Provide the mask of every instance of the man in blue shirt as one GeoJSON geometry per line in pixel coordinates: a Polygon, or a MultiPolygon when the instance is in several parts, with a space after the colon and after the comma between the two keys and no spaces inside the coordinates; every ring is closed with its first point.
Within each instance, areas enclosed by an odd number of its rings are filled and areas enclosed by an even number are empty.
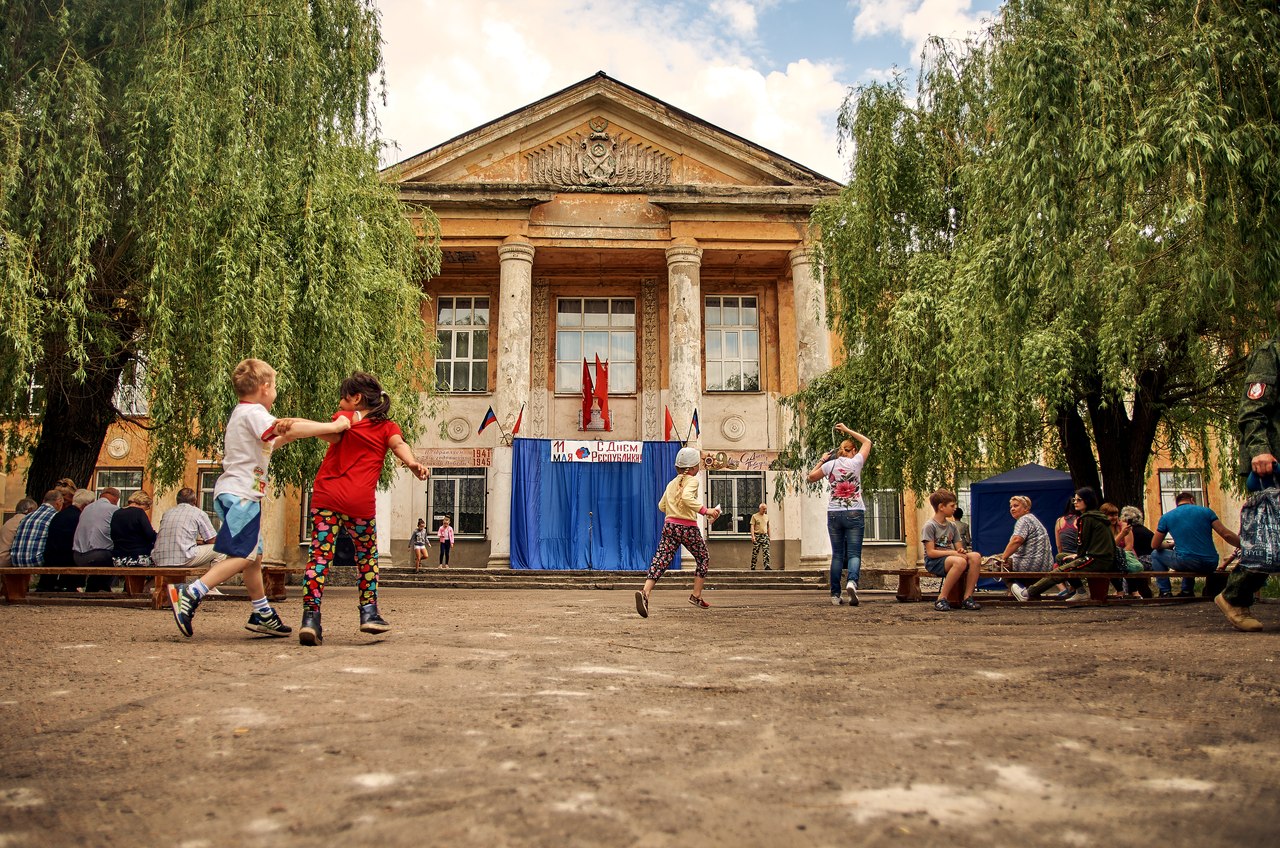
{"type": "MultiPolygon", "coordinates": [[[[1180,492],[1175,495],[1176,508],[1161,517],[1152,540],[1152,570],[1190,572],[1212,576],[1217,570],[1219,558],[1212,536],[1215,532],[1231,545],[1239,547],[1240,537],[1224,525],[1213,510],[1195,504],[1193,496],[1188,492],[1180,492]],[[1161,548],[1167,534],[1173,536],[1175,548],[1171,550],[1161,548]]],[[[1204,595],[1213,598],[1226,582],[1224,574],[1222,580],[1207,579],[1204,595]]],[[[1180,598],[1193,596],[1194,577],[1183,577],[1180,598]]],[[[1156,578],[1160,597],[1170,597],[1172,593],[1168,578],[1156,578]]]]}
{"type": "Polygon", "coordinates": [[[14,567],[38,567],[44,565],[44,558],[50,522],[57,513],[62,501],[62,494],[56,489],[51,489],[46,494],[43,502],[36,510],[25,517],[18,525],[11,550],[11,562],[14,567]]]}

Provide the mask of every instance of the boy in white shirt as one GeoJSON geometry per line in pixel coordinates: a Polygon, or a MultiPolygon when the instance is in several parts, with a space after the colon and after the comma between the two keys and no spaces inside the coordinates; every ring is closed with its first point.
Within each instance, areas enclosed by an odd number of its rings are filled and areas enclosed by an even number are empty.
{"type": "Polygon", "coordinates": [[[192,583],[168,587],[176,625],[185,637],[192,636],[192,621],[198,604],[209,591],[235,574],[241,573],[253,608],[245,630],[281,638],[292,633],[266,599],[261,567],[261,499],[266,491],[267,471],[272,451],[295,439],[340,434],[351,425],[346,416],[326,423],[294,419],[277,420],[269,411],[277,396],[275,369],[260,359],[245,359],[236,366],[232,378],[239,402],[229,418],[224,434],[223,471],[214,488],[215,510],[222,522],[215,539],[214,552],[227,556],[192,583]]]}

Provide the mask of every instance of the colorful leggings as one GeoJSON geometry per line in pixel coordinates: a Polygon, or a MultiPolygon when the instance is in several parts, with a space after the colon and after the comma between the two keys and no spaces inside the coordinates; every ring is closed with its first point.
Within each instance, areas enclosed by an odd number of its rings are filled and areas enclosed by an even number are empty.
{"type": "Polygon", "coordinates": [[[705,578],[707,574],[709,557],[707,548],[700,529],[696,526],[677,524],[665,521],[659,543],[647,574],[647,579],[658,580],[670,565],[678,547],[683,545],[695,559],[696,565],[695,574],[699,577],[705,578]]]}
{"type": "Polygon", "coordinates": [[[312,508],[310,514],[312,533],[309,563],[304,576],[303,610],[319,611],[328,567],[333,560],[339,531],[344,528],[354,543],[355,561],[359,574],[359,605],[377,603],[378,559],[375,518],[355,519],[332,510],[312,508]]]}

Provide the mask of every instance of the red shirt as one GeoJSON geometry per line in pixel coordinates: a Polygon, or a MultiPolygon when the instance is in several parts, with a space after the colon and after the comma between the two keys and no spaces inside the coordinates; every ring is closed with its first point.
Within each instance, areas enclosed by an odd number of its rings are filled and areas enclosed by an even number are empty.
{"type": "MultiPolygon", "coordinates": [[[[403,435],[401,429],[394,421],[365,419],[353,423],[336,444],[330,444],[315,479],[311,503],[314,508],[329,509],[352,518],[367,519],[375,516],[375,493],[391,437],[403,435]]],[[[333,417],[332,421],[341,416],[352,418],[354,413],[350,411],[338,411],[333,417]]]]}

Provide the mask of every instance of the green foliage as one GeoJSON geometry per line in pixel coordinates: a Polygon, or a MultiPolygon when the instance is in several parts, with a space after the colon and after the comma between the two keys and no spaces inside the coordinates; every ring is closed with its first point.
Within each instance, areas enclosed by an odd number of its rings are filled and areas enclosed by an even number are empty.
{"type": "MultiPolygon", "coordinates": [[[[0,5],[0,302],[0,395],[11,445],[32,434],[25,400],[32,375],[52,393],[116,374],[131,361],[143,362],[151,397],[153,475],[161,487],[177,483],[188,447],[213,455],[235,397],[228,378],[237,361],[249,355],[265,359],[280,371],[281,391],[273,413],[326,420],[336,407],[338,382],[356,367],[376,374],[394,398],[393,413],[410,439],[421,430],[422,281],[438,267],[435,217],[420,209],[424,232],[415,234],[393,189],[378,177],[379,146],[370,79],[382,65],[377,10],[372,0],[11,0],[0,5]]],[[[314,441],[289,448],[272,462],[280,482],[303,482],[318,462],[323,445],[314,441]]],[[[63,438],[76,424],[44,419],[39,439],[63,438]]]]}
{"type": "Polygon", "coordinates": [[[842,420],[876,440],[871,482],[927,491],[975,468],[1006,468],[1034,459],[1045,445],[1082,483],[1099,481],[1126,501],[1137,502],[1153,445],[1180,449],[1188,437],[1218,444],[1232,428],[1246,346],[1275,328],[1271,305],[1280,294],[1280,22],[1273,4],[1178,4],[1141,0],[1010,0],[984,37],[961,44],[930,43],[914,101],[901,80],[851,90],[839,126],[855,152],[850,181],[838,199],[815,212],[832,322],[849,352],[842,364],[789,400],[805,423],[792,448],[811,453],[826,445],[833,421],[842,420]]]}

